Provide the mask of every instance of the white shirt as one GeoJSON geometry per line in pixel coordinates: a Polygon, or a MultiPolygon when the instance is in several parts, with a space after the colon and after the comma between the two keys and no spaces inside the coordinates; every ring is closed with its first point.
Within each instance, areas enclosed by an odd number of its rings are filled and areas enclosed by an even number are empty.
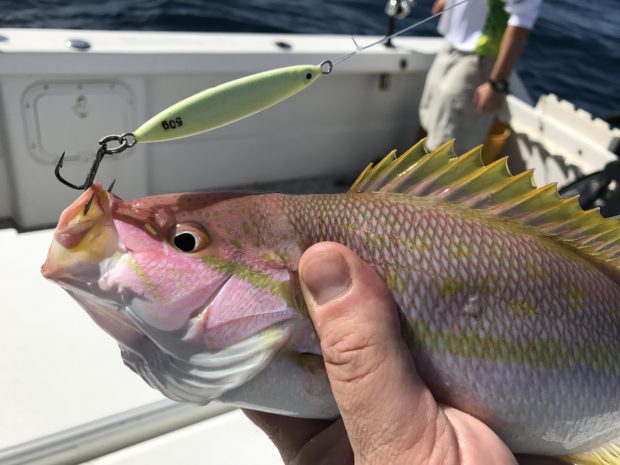
{"type": "MultiPolygon", "coordinates": [[[[467,52],[475,51],[481,37],[487,21],[494,18],[489,18],[489,9],[488,0],[469,0],[465,3],[450,9],[451,6],[463,0],[446,0],[444,11],[439,21],[438,30],[455,49],[467,52]]],[[[531,29],[535,22],[541,0],[489,0],[493,1],[501,1],[504,5],[504,9],[509,16],[507,25],[531,29]]]]}

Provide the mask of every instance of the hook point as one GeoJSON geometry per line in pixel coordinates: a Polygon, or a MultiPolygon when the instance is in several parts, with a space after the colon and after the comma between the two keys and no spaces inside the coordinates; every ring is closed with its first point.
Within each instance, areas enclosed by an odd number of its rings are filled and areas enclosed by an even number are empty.
{"type": "Polygon", "coordinates": [[[94,199],[95,193],[94,191],[93,191],[90,198],[85,206],[83,213],[83,215],[86,215],[88,212],[91,206],[94,199]]]}
{"type": "Polygon", "coordinates": [[[58,178],[60,170],[63,166],[65,154],[66,152],[63,151],[57,163],[55,170],[56,175],[58,178]]]}

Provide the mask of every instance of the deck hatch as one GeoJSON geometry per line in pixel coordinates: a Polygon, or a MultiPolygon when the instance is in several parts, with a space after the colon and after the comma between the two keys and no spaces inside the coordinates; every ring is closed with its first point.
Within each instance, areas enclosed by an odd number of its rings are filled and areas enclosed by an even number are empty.
{"type": "Polygon", "coordinates": [[[66,150],[66,160],[91,159],[96,148],[96,141],[106,134],[122,133],[134,125],[133,108],[135,100],[129,88],[117,82],[39,82],[25,90],[22,100],[22,107],[27,139],[27,146],[30,153],[37,161],[47,164],[55,164],[62,152],[66,150]]]}

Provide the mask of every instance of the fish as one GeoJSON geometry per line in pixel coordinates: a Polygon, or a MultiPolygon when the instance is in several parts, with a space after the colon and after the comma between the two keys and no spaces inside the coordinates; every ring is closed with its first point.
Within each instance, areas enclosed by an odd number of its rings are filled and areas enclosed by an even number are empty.
{"type": "Polygon", "coordinates": [[[597,210],[582,211],[577,198],[560,198],[555,184],[537,188],[530,170],[512,176],[505,157],[484,166],[480,146],[458,156],[451,141],[429,152],[422,140],[398,156],[395,150],[375,165],[369,164],[346,193],[294,195],[233,192],[165,194],[124,201],[96,182],[61,214],[42,273],[69,293],[101,328],[117,340],[124,362],[154,388],[173,400],[201,404],[217,399],[238,406],[306,418],[335,418],[338,414],[326,374],[319,343],[301,293],[298,272],[299,258],[310,245],[327,240],[345,244],[372,266],[385,281],[394,298],[403,324],[403,332],[419,373],[437,400],[469,413],[490,426],[514,452],[547,455],[578,464],[620,464],[620,311],[620,219],[604,219],[597,210]]]}

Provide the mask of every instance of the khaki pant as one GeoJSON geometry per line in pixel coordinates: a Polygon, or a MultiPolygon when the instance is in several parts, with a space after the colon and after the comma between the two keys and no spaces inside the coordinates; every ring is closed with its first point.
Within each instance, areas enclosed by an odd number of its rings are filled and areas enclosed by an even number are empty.
{"type": "Polygon", "coordinates": [[[420,124],[428,132],[427,149],[433,149],[450,139],[455,138],[455,152],[461,154],[483,143],[496,113],[478,113],[473,103],[473,95],[477,87],[487,81],[495,61],[495,58],[457,51],[446,43],[439,51],[428,73],[419,108],[420,124]]]}

